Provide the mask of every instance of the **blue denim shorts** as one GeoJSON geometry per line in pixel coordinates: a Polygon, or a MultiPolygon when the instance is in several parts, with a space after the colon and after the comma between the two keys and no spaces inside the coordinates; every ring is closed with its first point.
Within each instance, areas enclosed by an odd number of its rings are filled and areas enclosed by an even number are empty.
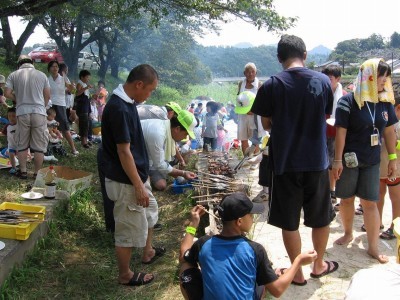
{"type": "Polygon", "coordinates": [[[339,179],[336,183],[336,196],[339,198],[350,198],[356,196],[362,199],[369,201],[379,201],[379,183],[380,177],[379,167],[380,163],[373,165],[365,165],[361,164],[357,167],[353,168],[348,168],[344,165],[343,171],[339,179]]]}

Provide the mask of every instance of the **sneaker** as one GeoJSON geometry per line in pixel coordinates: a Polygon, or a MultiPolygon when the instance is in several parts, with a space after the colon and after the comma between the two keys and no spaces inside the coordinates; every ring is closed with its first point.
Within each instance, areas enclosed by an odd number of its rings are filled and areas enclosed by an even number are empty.
{"type": "Polygon", "coordinates": [[[17,173],[17,169],[13,168],[12,167],[9,171],[9,174],[12,175],[16,175],[17,173]]]}
{"type": "Polygon", "coordinates": [[[161,223],[158,223],[154,225],[153,230],[156,231],[161,231],[163,226],[162,225],[161,223]]]}
{"type": "Polygon", "coordinates": [[[51,155],[49,156],[44,156],[44,161],[52,161],[57,162],[58,160],[55,156],[51,155]]]}
{"type": "Polygon", "coordinates": [[[76,156],[80,153],[76,150],[71,152],[73,156],[76,156]]]}
{"type": "Polygon", "coordinates": [[[267,193],[263,190],[261,190],[257,196],[252,200],[252,202],[257,203],[262,203],[264,201],[268,201],[269,199],[269,194],[267,193]]]}

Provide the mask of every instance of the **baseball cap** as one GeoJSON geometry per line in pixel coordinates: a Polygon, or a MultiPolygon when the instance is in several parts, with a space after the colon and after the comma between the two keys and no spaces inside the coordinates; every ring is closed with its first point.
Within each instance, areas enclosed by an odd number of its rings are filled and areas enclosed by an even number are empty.
{"type": "Polygon", "coordinates": [[[181,125],[185,128],[189,135],[192,139],[195,139],[195,135],[193,131],[193,130],[197,125],[197,121],[193,114],[186,110],[180,110],[178,114],[178,120],[181,125]]]}
{"type": "Polygon", "coordinates": [[[0,83],[5,83],[5,76],[0,74],[0,83]]]}
{"type": "Polygon", "coordinates": [[[30,56],[26,55],[20,55],[18,59],[18,63],[22,62],[20,61],[26,61],[24,60],[28,61],[33,62],[32,58],[30,56]]]}
{"type": "Polygon", "coordinates": [[[243,91],[245,92],[241,92],[238,96],[236,102],[235,112],[238,114],[247,114],[250,110],[254,102],[255,98],[256,95],[253,93],[249,91],[243,91]]]}
{"type": "Polygon", "coordinates": [[[178,113],[182,110],[179,104],[175,102],[171,101],[165,104],[165,106],[167,106],[171,108],[176,114],[180,114],[178,113]]]}
{"type": "Polygon", "coordinates": [[[223,221],[232,221],[237,219],[243,217],[248,214],[260,214],[266,209],[262,203],[254,203],[248,198],[246,194],[239,192],[235,192],[223,198],[221,202],[217,207],[219,215],[223,221]]]}

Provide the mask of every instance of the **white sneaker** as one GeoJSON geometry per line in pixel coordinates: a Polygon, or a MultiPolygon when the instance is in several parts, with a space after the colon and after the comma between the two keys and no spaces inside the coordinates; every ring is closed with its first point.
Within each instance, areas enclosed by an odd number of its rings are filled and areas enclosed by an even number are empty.
{"type": "Polygon", "coordinates": [[[73,156],[75,156],[79,155],[79,152],[76,150],[71,152],[73,156]]]}
{"type": "Polygon", "coordinates": [[[257,203],[262,203],[264,201],[268,201],[269,199],[269,194],[267,193],[263,190],[261,190],[257,196],[252,200],[252,202],[257,203]]]}
{"type": "Polygon", "coordinates": [[[57,158],[52,155],[48,156],[44,156],[44,161],[53,161],[57,162],[59,160],[57,158]]]}

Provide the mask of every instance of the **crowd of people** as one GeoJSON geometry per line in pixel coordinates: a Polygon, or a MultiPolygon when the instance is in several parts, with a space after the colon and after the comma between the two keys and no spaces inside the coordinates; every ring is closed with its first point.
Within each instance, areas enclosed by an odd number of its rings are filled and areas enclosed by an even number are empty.
{"type": "Polygon", "coordinates": [[[20,56],[17,69],[6,78],[0,76],[0,84],[5,84],[5,91],[0,100],[5,103],[5,97],[13,101],[13,107],[7,108],[7,122],[8,152],[12,166],[10,173],[18,173],[14,157],[18,157],[20,178],[26,178],[28,150],[34,154],[34,173],[38,173],[49,146],[65,138],[73,155],[78,155],[71,132],[71,121],[78,122],[82,148],[91,148],[90,134],[93,121],[101,123],[102,142],[97,153],[98,168],[103,198],[106,229],[114,234],[118,271],[118,282],[123,285],[136,286],[147,284],[155,279],[154,274],[133,270],[130,263],[133,248],[142,248],[142,264],[152,264],[169,250],[153,243],[153,232],[160,229],[157,200],[152,190],[166,190],[168,176],[193,180],[197,174],[185,169],[186,163],[179,146],[201,139],[203,151],[216,151],[224,149],[221,140],[227,131],[223,122],[230,118],[238,124],[237,136],[244,156],[253,157],[259,170],[260,193],[253,199],[239,192],[225,196],[215,210],[223,226],[219,235],[195,238],[205,208],[197,204],[191,211],[189,223],[180,247],[180,286],[184,299],[262,299],[267,291],[275,297],[280,297],[290,285],[303,286],[308,284],[301,267],[312,263],[310,278],[320,278],[340,269],[339,262],[324,259],[330,232],[330,225],[339,210],[344,233],[335,243],[344,246],[353,241],[354,197],[360,197],[368,243],[367,253],[381,263],[387,263],[389,259],[378,250],[378,239],[394,239],[393,224],[382,233],[382,209],[387,187],[392,204],[392,218],[400,217],[400,176],[397,167],[397,153],[400,149],[399,135],[400,99],[395,99],[390,79],[391,67],[381,59],[370,59],[362,63],[352,92],[346,93],[340,83],[341,75],[340,68],[331,66],[319,72],[305,68],[306,47],[302,39],[292,35],[283,35],[278,43],[277,56],[283,70],[262,83],[257,79],[257,68],[253,62],[244,65],[244,79],[239,82],[236,103],[225,108],[215,101],[193,103],[186,109],[171,101],[162,106],[144,104],[158,85],[158,73],[151,65],[143,64],[132,69],[126,81],[114,89],[109,98],[103,82],[99,82],[96,91],[91,95],[90,72],[82,69],[76,87],[67,77],[67,66],[51,61],[48,66],[49,76],[35,69],[30,57],[20,56]],[[281,229],[283,243],[291,263],[291,267],[273,269],[264,247],[246,237],[253,224],[253,215],[263,213],[268,202],[268,223],[281,229]],[[299,231],[302,211],[305,226],[310,227],[313,249],[302,253],[302,238],[299,231]]]}

